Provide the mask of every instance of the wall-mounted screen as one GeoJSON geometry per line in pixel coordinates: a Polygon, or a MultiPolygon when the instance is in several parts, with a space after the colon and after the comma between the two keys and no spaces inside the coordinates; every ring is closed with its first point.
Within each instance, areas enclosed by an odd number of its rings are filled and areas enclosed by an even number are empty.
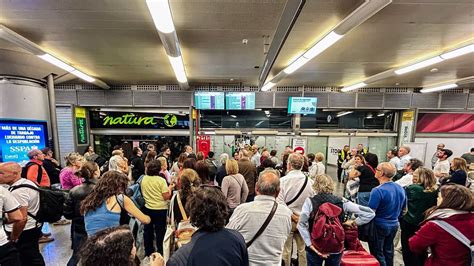
{"type": "Polygon", "coordinates": [[[316,114],[317,101],[317,97],[289,97],[288,102],[288,113],[293,114],[316,114]]]}
{"type": "Polygon", "coordinates": [[[41,149],[47,146],[48,141],[47,124],[45,121],[33,121],[11,120],[6,120],[0,119],[0,162],[16,162],[20,164],[24,164],[29,161],[27,154],[31,149],[41,149]]]}
{"type": "Polygon", "coordinates": [[[195,107],[196,109],[207,110],[224,110],[224,92],[212,92],[196,91],[194,94],[194,101],[195,107]]]}
{"type": "Polygon", "coordinates": [[[227,93],[226,94],[226,109],[229,110],[250,110],[255,109],[255,92],[229,92],[227,93]]]}

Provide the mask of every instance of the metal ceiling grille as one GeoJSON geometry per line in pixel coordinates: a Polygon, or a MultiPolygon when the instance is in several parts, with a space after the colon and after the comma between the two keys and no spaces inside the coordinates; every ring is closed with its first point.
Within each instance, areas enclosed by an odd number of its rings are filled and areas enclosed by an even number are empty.
{"type": "Polygon", "coordinates": [[[139,107],[157,107],[161,106],[161,95],[159,92],[145,91],[134,91],[133,94],[133,102],[134,106],[139,107]]]}
{"type": "Polygon", "coordinates": [[[385,92],[390,93],[409,93],[413,91],[413,89],[409,88],[385,88],[385,92]]]}
{"type": "Polygon", "coordinates": [[[378,93],[381,92],[382,89],[380,88],[361,88],[356,91],[358,92],[374,93],[378,93]]]}
{"type": "Polygon", "coordinates": [[[467,102],[468,98],[468,94],[441,94],[441,99],[440,108],[457,109],[465,109],[466,107],[467,102]]]}
{"type": "Polygon", "coordinates": [[[329,102],[328,104],[329,98],[329,94],[327,93],[317,93],[305,92],[304,95],[306,97],[316,97],[317,99],[317,108],[325,108],[329,107],[329,102]]]}
{"type": "Polygon", "coordinates": [[[469,98],[468,107],[470,109],[474,109],[474,94],[469,94],[469,98]]]}
{"type": "Polygon", "coordinates": [[[421,94],[415,93],[417,94],[413,94],[412,108],[416,108],[429,109],[433,108],[434,109],[438,108],[439,94],[421,94]]]}
{"type": "Polygon", "coordinates": [[[77,99],[76,90],[57,90],[56,88],[55,93],[56,104],[77,104],[77,99]]]}
{"type": "Polygon", "coordinates": [[[387,109],[393,108],[396,109],[403,109],[410,108],[411,104],[411,100],[412,94],[384,94],[385,99],[384,100],[384,108],[387,109]]]}
{"type": "Polygon", "coordinates": [[[275,91],[280,92],[298,92],[300,91],[300,87],[277,87],[275,91]]]}
{"type": "Polygon", "coordinates": [[[356,93],[330,93],[329,96],[329,108],[355,108],[356,97],[356,93]]]}
{"type": "Polygon", "coordinates": [[[104,106],[106,105],[105,96],[105,91],[103,90],[87,91],[81,90],[77,90],[78,105],[85,106],[104,106]]]}
{"type": "Polygon", "coordinates": [[[162,106],[165,107],[187,107],[191,106],[191,104],[192,92],[175,92],[163,91],[161,92],[162,102],[162,106]]]}
{"type": "Polygon", "coordinates": [[[258,108],[272,108],[273,106],[274,93],[270,92],[256,92],[255,95],[255,107],[258,108]]]}
{"type": "Polygon", "coordinates": [[[105,97],[107,106],[131,106],[133,105],[133,101],[132,92],[131,90],[126,91],[122,90],[110,90],[105,93],[105,97]]]}
{"type": "Polygon", "coordinates": [[[383,94],[379,93],[359,93],[357,99],[357,107],[360,108],[376,108],[378,109],[383,108],[383,94]]]}

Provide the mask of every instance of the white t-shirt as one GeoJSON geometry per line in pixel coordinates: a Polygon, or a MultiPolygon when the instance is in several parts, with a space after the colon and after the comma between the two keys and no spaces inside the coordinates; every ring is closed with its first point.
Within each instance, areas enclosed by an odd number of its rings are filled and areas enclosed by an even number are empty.
{"type": "Polygon", "coordinates": [[[316,162],[318,163],[313,163],[313,164],[310,168],[310,177],[314,180],[315,177],[319,175],[325,174],[325,167],[323,163],[321,162],[316,162]]]}
{"type": "Polygon", "coordinates": [[[400,158],[396,156],[394,157],[391,159],[390,159],[389,163],[390,163],[396,167],[397,169],[399,162],[400,164],[400,158]]]}
{"type": "Polygon", "coordinates": [[[403,176],[403,177],[396,181],[395,182],[404,188],[408,186],[413,184],[413,175],[410,173],[403,176]]]}
{"type": "Polygon", "coordinates": [[[450,164],[448,160],[440,161],[439,158],[435,165],[433,172],[436,174],[449,174],[450,168],[450,164]]]}
{"type": "MultiPolygon", "coordinates": [[[[13,196],[18,202],[22,207],[27,207],[27,212],[36,215],[39,209],[39,192],[30,188],[22,187],[23,188],[18,188],[10,192],[13,196]]],[[[25,226],[24,230],[28,230],[37,227],[37,222],[31,217],[27,215],[27,222],[25,226]]],[[[33,182],[24,178],[20,178],[19,180],[12,185],[12,187],[20,185],[25,184],[31,185],[37,187],[33,182]]],[[[12,229],[12,224],[7,224],[9,225],[5,225],[5,230],[11,233],[12,229]]]]}
{"type": "MultiPolygon", "coordinates": [[[[4,213],[8,213],[16,210],[20,208],[20,205],[11,193],[5,188],[1,186],[0,187],[0,214],[4,213]]],[[[0,246],[2,246],[9,242],[8,241],[7,236],[3,228],[0,228],[0,246]]],[[[0,221],[1,223],[1,218],[0,221]]]]}

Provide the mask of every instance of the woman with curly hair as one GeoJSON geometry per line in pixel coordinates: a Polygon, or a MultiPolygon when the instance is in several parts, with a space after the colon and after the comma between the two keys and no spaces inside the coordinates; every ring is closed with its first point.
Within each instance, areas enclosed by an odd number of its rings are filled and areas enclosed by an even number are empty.
{"type": "MultiPolygon", "coordinates": [[[[134,239],[128,226],[120,226],[99,231],[93,236],[89,238],[81,250],[80,255],[80,265],[89,266],[107,266],[111,265],[130,266],[136,266],[141,265],[136,257],[136,248],[134,244],[134,239]]],[[[159,254],[153,254],[151,261],[150,266],[158,266],[163,265],[163,260],[159,254]]]]}
{"type": "Polygon", "coordinates": [[[228,212],[227,202],[219,187],[209,186],[202,186],[195,191],[186,204],[186,209],[190,216],[191,223],[200,229],[194,233],[190,242],[179,249],[175,252],[167,263],[167,266],[184,265],[216,265],[245,266],[249,265],[248,254],[245,241],[241,234],[234,230],[224,228],[228,212]],[[208,255],[210,250],[212,250],[212,255],[208,255]]]}
{"type": "Polygon", "coordinates": [[[146,224],[150,223],[150,217],[144,214],[138,209],[130,198],[124,194],[128,184],[128,178],[125,174],[115,171],[109,171],[101,177],[92,191],[81,203],[81,214],[84,215],[85,228],[88,236],[94,235],[98,231],[108,228],[118,226],[120,222],[120,214],[122,210],[124,210],[143,223],[146,224]]]}

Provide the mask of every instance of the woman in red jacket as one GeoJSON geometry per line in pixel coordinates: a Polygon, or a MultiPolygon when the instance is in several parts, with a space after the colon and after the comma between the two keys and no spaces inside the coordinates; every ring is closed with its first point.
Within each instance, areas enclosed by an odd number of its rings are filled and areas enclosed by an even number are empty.
{"type": "Polygon", "coordinates": [[[438,205],[427,211],[427,217],[420,228],[413,237],[409,239],[409,246],[412,252],[417,253],[426,253],[429,246],[431,250],[431,254],[425,262],[425,265],[440,265],[461,266],[470,265],[471,261],[471,252],[469,248],[432,221],[437,220],[441,220],[448,223],[459,231],[472,242],[474,241],[474,194],[466,187],[454,184],[450,184],[441,187],[438,199],[438,205]]]}

